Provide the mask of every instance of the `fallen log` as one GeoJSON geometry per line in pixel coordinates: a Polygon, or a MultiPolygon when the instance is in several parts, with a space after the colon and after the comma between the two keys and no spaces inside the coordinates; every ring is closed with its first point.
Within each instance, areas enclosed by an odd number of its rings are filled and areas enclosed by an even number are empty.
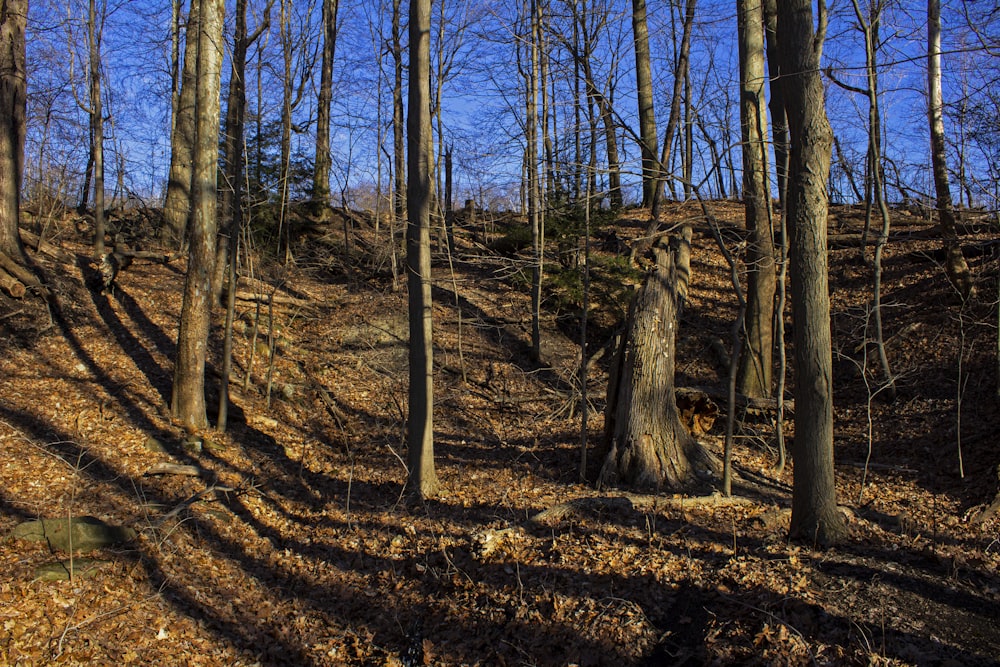
{"type": "Polygon", "coordinates": [[[276,305],[287,305],[303,307],[311,307],[315,305],[312,302],[294,297],[277,295],[257,294],[251,292],[239,291],[235,294],[238,300],[265,304],[272,303],[276,305]]]}
{"type": "Polygon", "coordinates": [[[7,272],[10,276],[14,277],[26,287],[30,287],[36,290],[43,298],[48,299],[52,296],[49,289],[41,283],[37,276],[28,269],[4,253],[0,252],[0,268],[7,272]]]}
{"type": "Polygon", "coordinates": [[[39,236],[29,231],[21,229],[20,234],[23,241],[36,252],[43,253],[63,263],[74,263],[75,259],[67,252],[58,246],[44,240],[39,236]]]}
{"type": "Polygon", "coordinates": [[[23,298],[26,291],[25,286],[16,278],[1,268],[0,269],[0,288],[12,297],[18,299],[23,298]]]}
{"type": "Polygon", "coordinates": [[[177,464],[161,462],[156,464],[143,474],[147,476],[154,475],[163,475],[167,474],[174,475],[198,477],[202,475],[203,470],[197,466],[177,464]]]}

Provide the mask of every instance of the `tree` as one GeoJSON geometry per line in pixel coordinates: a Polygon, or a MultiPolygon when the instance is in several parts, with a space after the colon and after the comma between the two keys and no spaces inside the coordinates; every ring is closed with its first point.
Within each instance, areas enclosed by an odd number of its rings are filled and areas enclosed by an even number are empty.
{"type": "Polygon", "coordinates": [[[338,0],[322,0],[322,23],[323,37],[321,61],[321,80],[318,100],[316,142],[313,181],[313,200],[327,205],[330,193],[329,185],[331,164],[330,145],[330,108],[332,100],[333,80],[333,64],[337,39],[338,0]]]}
{"type": "Polygon", "coordinates": [[[28,5],[27,0],[9,0],[0,5],[0,252],[17,261],[26,260],[18,229],[21,185],[23,172],[26,113],[25,33],[28,5]]]}
{"type": "Polygon", "coordinates": [[[184,62],[182,67],[180,91],[172,124],[170,168],[163,211],[164,221],[160,236],[166,243],[179,244],[183,242],[186,230],[192,194],[191,187],[192,165],[195,137],[195,118],[196,74],[198,52],[199,0],[191,0],[185,38],[184,62]]]}
{"type": "Polygon", "coordinates": [[[640,130],[640,146],[642,158],[642,182],[643,192],[642,205],[646,207],[651,206],[655,188],[656,151],[658,144],[652,83],[648,26],[645,0],[632,0],[632,20],[636,67],[637,95],[640,130]]]}
{"type": "Polygon", "coordinates": [[[927,16],[928,20],[928,114],[930,130],[931,157],[936,195],[936,206],[946,254],[945,268],[949,279],[964,301],[973,294],[972,276],[958,240],[956,222],[949,183],[943,114],[943,101],[941,79],[941,33],[940,0],[928,0],[927,16]]]}
{"type": "Polygon", "coordinates": [[[652,217],[646,236],[651,236],[656,229],[664,195],[665,182],[668,177],[667,168],[670,158],[672,141],[680,121],[684,82],[689,65],[691,36],[693,27],[697,0],[686,0],[682,29],[682,38],[674,73],[674,82],[667,125],[663,139],[663,145],[658,167],[658,176],[652,203],[652,217]]]}
{"type": "Polygon", "coordinates": [[[409,16],[409,49],[410,57],[407,126],[407,243],[409,346],[408,489],[411,494],[425,499],[439,494],[439,483],[434,465],[433,444],[433,355],[430,238],[432,135],[430,104],[430,28],[431,0],[411,0],[409,16]]]}
{"type": "Polygon", "coordinates": [[[195,108],[196,120],[190,209],[191,213],[189,260],[184,289],[171,406],[174,417],[190,430],[207,427],[204,376],[212,301],[211,285],[216,245],[217,219],[216,215],[218,146],[220,106],[220,81],[223,39],[224,0],[196,0],[199,7],[195,108]]]}
{"type": "Polygon", "coordinates": [[[832,378],[832,356],[828,283],[827,230],[828,193],[826,189],[832,154],[833,135],[825,112],[823,83],[819,68],[825,35],[827,14],[824,0],[819,0],[815,27],[811,0],[787,0],[778,3],[777,35],[790,137],[788,196],[786,217],[790,240],[790,269],[796,369],[793,503],[790,536],[826,545],[838,541],[845,533],[844,520],[837,507],[834,474],[832,378]]]}
{"type": "Polygon", "coordinates": [[[770,95],[768,104],[770,113],[772,145],[774,153],[776,182],[778,193],[779,206],[784,210],[788,164],[788,136],[787,123],[782,92],[782,82],[776,36],[777,14],[777,0],[763,0],[762,5],[765,28],[767,65],[768,69],[768,84],[770,95]]]}
{"type": "Polygon", "coordinates": [[[630,307],[624,338],[612,364],[605,417],[605,441],[606,453],[599,479],[601,486],[616,481],[635,487],[681,488],[695,481],[699,472],[711,466],[708,455],[686,430],[680,420],[674,396],[675,343],[680,311],[687,293],[690,274],[690,246],[692,230],[686,225],[672,243],[662,236],[651,249],[653,263],[630,307]]]}
{"type": "Polygon", "coordinates": [[[106,13],[106,3],[102,3],[102,10],[98,13],[96,0],[89,0],[87,21],[88,65],[88,103],[80,105],[89,116],[90,122],[90,161],[93,171],[94,205],[94,257],[102,257],[105,251],[105,233],[106,229],[104,191],[105,170],[104,165],[104,119],[102,107],[101,72],[101,48],[104,17],[106,13]]]}
{"type": "Polygon", "coordinates": [[[737,379],[738,390],[746,396],[765,397],[770,395],[772,386],[772,363],[775,283],[773,228],[770,187],[767,159],[767,125],[764,84],[764,22],[761,4],[758,0],[737,0],[740,77],[740,117],[743,175],[743,195],[746,227],[750,234],[747,250],[748,285],[744,326],[746,347],[745,354],[741,355],[737,379]]]}
{"type": "Polygon", "coordinates": [[[245,77],[247,48],[269,27],[271,1],[266,6],[263,19],[253,34],[248,36],[246,16],[248,0],[237,0],[235,10],[235,22],[223,150],[225,181],[221,199],[221,217],[227,231],[219,235],[213,284],[213,303],[219,301],[227,264],[229,273],[223,348],[223,366],[219,397],[217,429],[224,432],[227,424],[229,396],[229,383],[232,359],[232,328],[235,311],[236,282],[238,263],[239,235],[242,226],[246,90],[245,77]]]}

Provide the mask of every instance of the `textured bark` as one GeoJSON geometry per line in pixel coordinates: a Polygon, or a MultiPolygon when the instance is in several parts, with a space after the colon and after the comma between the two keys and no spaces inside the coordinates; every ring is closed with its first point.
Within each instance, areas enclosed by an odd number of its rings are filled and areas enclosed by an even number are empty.
{"type": "Polygon", "coordinates": [[[204,375],[212,304],[211,283],[216,244],[217,222],[217,174],[220,102],[219,96],[223,38],[224,0],[200,0],[198,46],[195,144],[191,204],[192,219],[189,257],[183,297],[171,407],[174,417],[190,430],[207,428],[204,375]]]}
{"type": "Polygon", "coordinates": [[[656,151],[658,144],[653,95],[648,26],[645,0],[632,0],[632,20],[636,67],[637,96],[640,130],[640,144],[642,163],[642,181],[643,193],[642,206],[646,207],[651,206],[655,190],[656,158],[656,151]]]}
{"type": "Polygon", "coordinates": [[[393,0],[392,9],[392,50],[394,77],[393,92],[393,153],[394,165],[393,172],[395,177],[394,190],[394,213],[397,221],[402,221],[405,216],[407,184],[406,177],[406,171],[407,161],[406,157],[405,126],[403,91],[403,53],[401,27],[401,0],[393,0]]]}
{"type": "Polygon", "coordinates": [[[333,80],[333,65],[337,36],[338,0],[323,0],[322,12],[323,32],[323,40],[321,62],[321,80],[318,100],[317,123],[313,185],[313,199],[327,205],[330,194],[329,188],[331,163],[330,142],[330,108],[332,100],[333,80]]]}
{"type": "Polygon", "coordinates": [[[667,168],[669,162],[673,137],[677,130],[681,117],[681,107],[683,100],[684,83],[689,65],[691,37],[697,0],[686,0],[682,31],[682,39],[674,74],[674,83],[667,125],[663,140],[663,145],[658,166],[658,176],[652,204],[652,218],[646,235],[651,236],[656,230],[664,193],[665,182],[668,177],[667,168]]]}
{"type": "Polygon", "coordinates": [[[745,219],[750,236],[746,258],[748,274],[747,301],[744,324],[746,345],[737,372],[737,388],[741,394],[758,398],[770,396],[772,385],[773,318],[774,314],[775,274],[772,212],[766,148],[767,132],[764,63],[764,26],[761,5],[758,0],[737,0],[741,96],[740,111],[745,219]]]}
{"type": "Polygon", "coordinates": [[[821,544],[836,543],[847,531],[836,503],[834,472],[832,361],[828,283],[827,237],[828,183],[833,137],[826,115],[820,65],[826,21],[825,3],[819,1],[818,28],[814,28],[812,0],[783,0],[778,7],[778,38],[782,71],[787,73],[784,90],[790,134],[790,155],[787,212],[790,247],[791,288],[796,368],[793,505],[790,532],[791,537],[821,544]]]}
{"type": "Polygon", "coordinates": [[[407,130],[408,169],[407,202],[407,243],[409,342],[408,488],[410,494],[424,498],[436,496],[440,489],[434,464],[433,441],[433,352],[430,248],[431,176],[430,49],[431,0],[411,0],[409,20],[410,55],[407,130]]]}
{"type": "Polygon", "coordinates": [[[104,141],[101,84],[101,51],[103,12],[99,18],[95,0],[90,0],[88,7],[88,20],[87,24],[89,56],[89,104],[91,151],[93,162],[94,214],[94,256],[99,258],[105,253],[105,233],[106,229],[104,187],[104,141]]]}
{"type": "Polygon", "coordinates": [[[946,146],[943,113],[943,100],[941,84],[941,35],[940,0],[928,0],[928,113],[930,129],[931,155],[936,196],[936,206],[946,254],[945,268],[949,279],[964,300],[968,299],[973,293],[973,283],[971,273],[958,241],[956,221],[950,188],[946,154],[946,146]]]}
{"type": "Polygon", "coordinates": [[[652,249],[655,262],[632,303],[622,346],[617,354],[609,383],[605,430],[607,452],[598,482],[603,485],[619,482],[632,487],[682,488],[696,481],[699,472],[710,466],[707,454],[689,434],[681,422],[674,395],[675,344],[679,313],[686,295],[689,278],[691,227],[685,226],[673,247],[662,237],[652,249]]]}
{"type": "Polygon", "coordinates": [[[195,108],[199,23],[198,12],[199,0],[192,0],[186,29],[184,63],[182,68],[180,93],[171,141],[171,161],[163,213],[164,221],[160,236],[166,243],[181,245],[185,235],[190,208],[194,145],[195,139],[195,108]]]}
{"type": "Polygon", "coordinates": [[[786,198],[788,165],[788,130],[782,90],[782,79],[780,75],[780,62],[776,37],[777,15],[777,0],[763,0],[762,5],[765,28],[767,65],[769,77],[769,89],[770,95],[768,104],[771,115],[771,141],[774,153],[776,182],[779,198],[779,205],[784,211],[784,203],[786,198]]]}
{"type": "Polygon", "coordinates": [[[0,252],[21,263],[26,259],[18,229],[26,121],[25,32],[28,0],[9,0],[0,5],[0,252]]]}
{"type": "Polygon", "coordinates": [[[525,140],[526,147],[524,161],[526,176],[528,215],[531,228],[533,257],[532,268],[531,299],[531,356],[536,361],[540,361],[541,353],[541,291],[543,275],[543,247],[540,192],[538,169],[538,109],[540,54],[539,41],[540,33],[537,0],[531,0],[528,20],[530,28],[529,51],[529,66],[526,75],[525,140]]]}

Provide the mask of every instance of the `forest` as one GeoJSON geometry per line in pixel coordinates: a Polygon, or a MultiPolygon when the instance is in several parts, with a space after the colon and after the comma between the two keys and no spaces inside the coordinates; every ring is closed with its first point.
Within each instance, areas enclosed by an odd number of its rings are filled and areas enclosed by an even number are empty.
{"type": "Polygon", "coordinates": [[[995,427],[1000,395],[1000,13],[990,2],[883,0],[519,0],[506,3],[439,0],[171,0],[10,0],[0,5],[0,563],[0,664],[381,665],[1000,665],[1000,458],[995,427]]]}

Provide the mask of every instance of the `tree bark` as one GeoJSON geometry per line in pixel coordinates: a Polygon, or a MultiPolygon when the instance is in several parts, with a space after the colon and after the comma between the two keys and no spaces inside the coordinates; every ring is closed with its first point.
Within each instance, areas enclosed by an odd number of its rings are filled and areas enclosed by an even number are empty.
{"type": "Polygon", "coordinates": [[[743,174],[743,195],[746,227],[750,234],[746,260],[748,274],[747,301],[744,325],[746,348],[740,360],[737,376],[737,390],[744,395],[760,398],[770,396],[772,385],[775,277],[773,224],[766,142],[767,134],[764,63],[764,22],[760,0],[737,0],[741,97],[740,110],[743,174]]]}
{"type": "Polygon", "coordinates": [[[834,476],[832,358],[826,236],[828,203],[827,184],[831,162],[833,135],[825,112],[823,83],[819,69],[826,24],[826,10],[824,0],[818,0],[818,27],[814,28],[812,0],[785,0],[778,5],[778,38],[782,71],[786,73],[784,91],[790,134],[790,155],[787,212],[790,247],[791,288],[796,368],[793,502],[790,537],[820,544],[833,544],[843,537],[846,531],[842,515],[837,508],[834,476]]]}
{"type": "Polygon", "coordinates": [[[164,221],[160,236],[164,242],[178,246],[183,243],[186,232],[191,200],[191,185],[195,136],[195,108],[199,23],[198,9],[200,0],[192,0],[186,28],[184,61],[181,76],[181,88],[171,141],[171,160],[163,213],[164,221]]]}
{"type": "Polygon", "coordinates": [[[646,235],[651,236],[656,230],[663,199],[666,179],[669,177],[668,168],[673,137],[680,122],[685,75],[689,65],[691,37],[697,0],[686,0],[681,45],[674,73],[674,83],[667,126],[663,139],[663,145],[658,167],[658,176],[652,204],[652,217],[646,235]]]}
{"type": "Polygon", "coordinates": [[[655,190],[656,174],[656,149],[658,144],[653,93],[647,16],[645,0],[632,0],[632,21],[636,66],[637,96],[640,130],[640,144],[642,163],[642,186],[643,190],[642,207],[650,207],[655,190]]]}
{"type": "Polygon", "coordinates": [[[615,359],[609,384],[605,428],[607,451],[599,478],[601,486],[617,482],[633,487],[669,488],[676,489],[688,486],[696,480],[699,472],[710,466],[708,455],[688,433],[680,420],[674,392],[675,344],[679,313],[686,295],[689,280],[691,227],[686,225],[674,243],[661,237],[651,250],[655,261],[631,305],[625,337],[615,359]]]}
{"type": "Polygon", "coordinates": [[[9,0],[0,5],[0,251],[19,263],[27,260],[18,230],[26,125],[26,97],[25,34],[28,5],[27,0],[9,0]]]}
{"type": "Polygon", "coordinates": [[[101,83],[101,54],[102,29],[104,12],[99,19],[95,0],[90,0],[88,7],[88,19],[87,24],[89,56],[89,104],[91,151],[93,158],[94,216],[94,256],[100,258],[105,253],[105,233],[106,229],[104,191],[104,140],[101,83]]]}
{"type": "Polygon", "coordinates": [[[408,492],[422,498],[436,497],[440,488],[434,464],[433,441],[433,355],[430,245],[431,179],[430,46],[431,0],[411,0],[409,19],[409,42],[410,56],[407,131],[407,210],[408,214],[407,237],[409,339],[408,492]]]}
{"type": "Polygon", "coordinates": [[[321,80],[318,98],[317,125],[313,183],[313,197],[316,202],[328,205],[331,162],[330,143],[330,124],[331,118],[330,109],[332,100],[333,78],[333,65],[337,36],[338,0],[323,0],[322,10],[323,38],[321,65],[321,80]]]}
{"type": "Polygon", "coordinates": [[[783,212],[787,191],[788,153],[788,130],[782,90],[782,79],[780,75],[780,62],[776,37],[777,15],[777,0],[763,0],[762,4],[765,28],[768,81],[770,96],[768,104],[771,116],[771,134],[775,163],[775,173],[780,207],[783,212]]]}
{"type": "Polygon", "coordinates": [[[936,195],[936,206],[947,258],[945,265],[947,276],[964,301],[969,299],[974,291],[971,273],[958,242],[956,221],[950,188],[946,154],[946,146],[943,113],[943,99],[941,81],[941,35],[940,0],[928,0],[928,111],[931,146],[931,157],[936,195]]]}
{"type": "Polygon", "coordinates": [[[205,428],[208,424],[205,397],[205,370],[212,301],[211,285],[216,245],[217,223],[216,199],[220,102],[220,78],[222,57],[224,0],[199,0],[197,83],[195,102],[196,116],[194,162],[190,208],[192,215],[190,250],[183,297],[171,407],[174,417],[190,430],[205,428]]]}

